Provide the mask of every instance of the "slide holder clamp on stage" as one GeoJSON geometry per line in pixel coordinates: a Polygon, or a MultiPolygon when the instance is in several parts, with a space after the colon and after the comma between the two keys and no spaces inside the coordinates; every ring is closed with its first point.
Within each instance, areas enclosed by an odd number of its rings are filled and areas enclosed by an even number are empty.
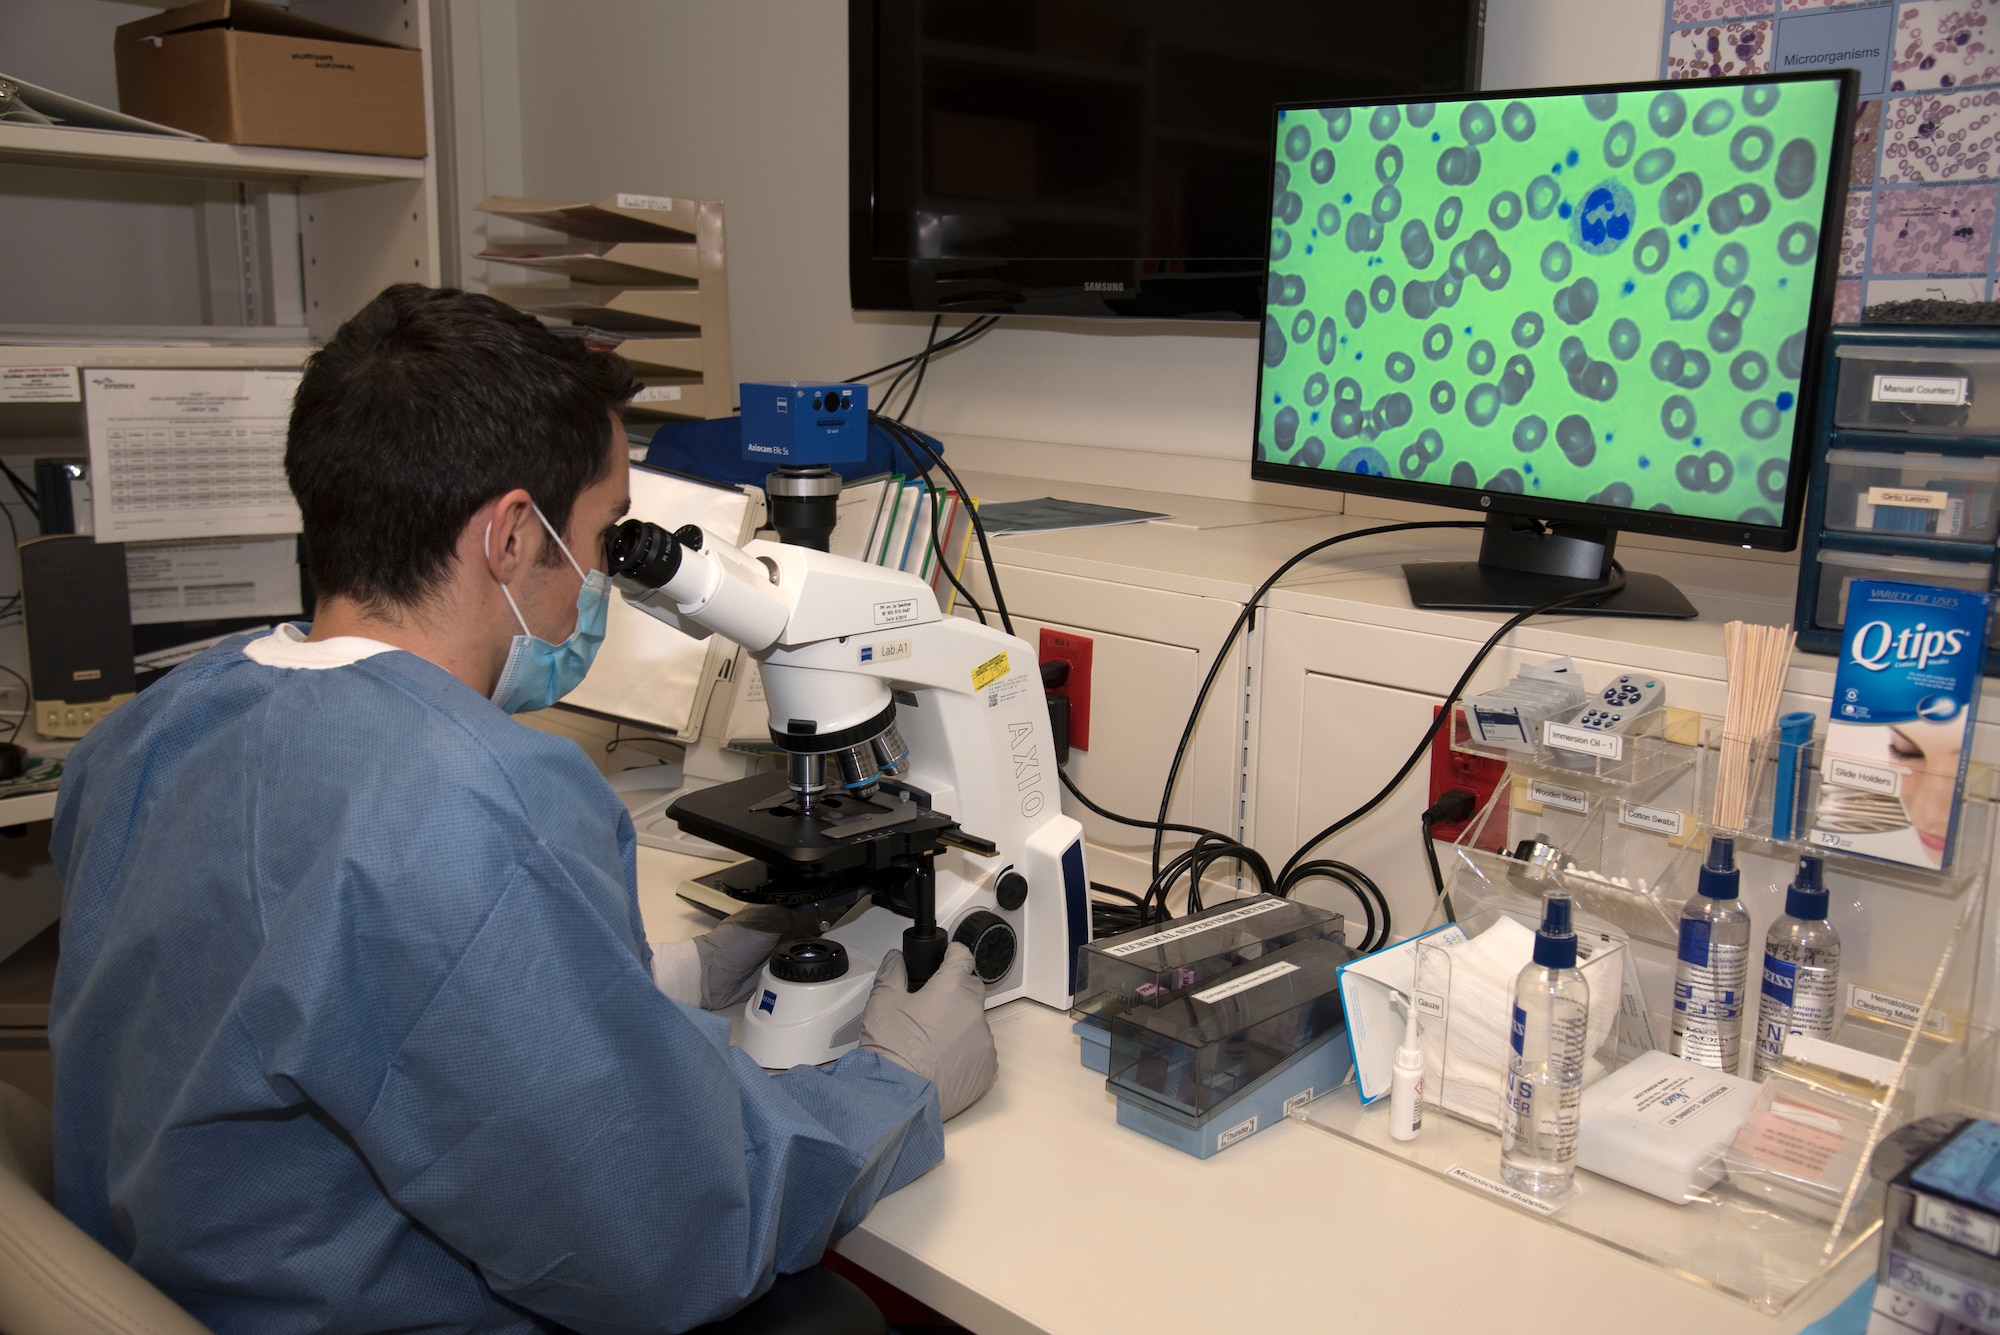
{"type": "Polygon", "coordinates": [[[1067,1008],[1076,948],[1088,939],[1087,881],[1080,824],[1061,813],[1051,729],[1032,646],[970,620],[944,617],[929,586],[914,576],[793,544],[756,540],[738,549],[691,525],[674,532],[631,519],[615,533],[610,552],[612,580],[632,605],[699,639],[717,633],[744,646],[761,667],[774,743],[786,756],[786,769],[689,793],[668,809],[685,830],[752,859],[720,874],[722,889],[743,902],[815,907],[820,921],[838,921],[820,940],[782,942],[740,1019],[737,1043],[767,1068],[829,1061],[854,1047],[875,969],[889,949],[902,950],[913,990],[933,974],[953,939],[969,946],[990,1006],[1020,996],[1067,1008]]]}

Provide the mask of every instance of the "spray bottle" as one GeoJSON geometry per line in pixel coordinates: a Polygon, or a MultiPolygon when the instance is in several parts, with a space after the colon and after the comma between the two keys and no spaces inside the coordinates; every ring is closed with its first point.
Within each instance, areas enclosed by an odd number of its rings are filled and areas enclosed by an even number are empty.
{"type": "Polygon", "coordinates": [[[1823,859],[1809,854],[1801,857],[1794,881],[1788,888],[1785,914],[1770,927],[1765,942],[1754,1072],[1759,1080],[1782,1058],[1786,1036],[1795,1033],[1831,1037],[1840,1014],[1839,991],[1840,938],[1827,919],[1829,896],[1823,884],[1823,859]]]}
{"type": "Polygon", "coordinates": [[[1686,902],[1679,924],[1672,1021],[1671,1054],[1696,1064],[1737,1074],[1740,1062],[1751,923],[1749,912],[1739,901],[1740,873],[1734,863],[1733,838],[1714,836],[1699,876],[1697,893],[1686,902]]]}
{"type": "Polygon", "coordinates": [[[1502,1174],[1509,1186],[1540,1197],[1565,1195],[1573,1182],[1580,1124],[1580,1106],[1589,1017],[1589,985],[1577,965],[1577,943],[1572,924],[1572,898],[1567,890],[1551,890],[1544,894],[1542,924],[1535,937],[1533,959],[1517,977],[1512,1000],[1510,1049],[1502,1112],[1502,1174]]]}

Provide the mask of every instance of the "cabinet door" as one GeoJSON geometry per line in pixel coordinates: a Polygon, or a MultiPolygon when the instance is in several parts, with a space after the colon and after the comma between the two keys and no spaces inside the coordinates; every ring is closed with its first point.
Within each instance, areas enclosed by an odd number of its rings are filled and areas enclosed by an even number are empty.
{"type": "MultiPolygon", "coordinates": [[[[1304,675],[1298,730],[1298,780],[1290,803],[1292,838],[1261,843],[1275,870],[1303,840],[1366,801],[1390,778],[1428,724],[1439,701],[1434,696],[1313,672],[1304,675]]],[[[1421,929],[1436,898],[1423,852],[1420,817],[1427,800],[1427,767],[1421,767],[1381,807],[1313,850],[1310,856],[1349,863],[1375,881],[1389,902],[1394,936],[1401,939],[1421,929]]],[[[1349,943],[1361,942],[1364,917],[1351,892],[1331,880],[1314,880],[1300,887],[1297,898],[1346,913],[1349,943]]]]}

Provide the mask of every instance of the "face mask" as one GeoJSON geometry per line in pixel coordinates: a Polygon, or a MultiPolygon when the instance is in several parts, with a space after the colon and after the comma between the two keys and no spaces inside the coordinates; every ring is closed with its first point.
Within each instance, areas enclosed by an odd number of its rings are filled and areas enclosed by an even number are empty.
{"type": "MultiPolygon", "coordinates": [[[[504,583],[501,588],[523,631],[514,638],[491,699],[509,715],[549,708],[583,681],[604,638],[610,590],[607,576],[602,571],[583,572],[537,506],[535,514],[583,581],[577,597],[577,629],[561,644],[552,644],[533,635],[504,583]]],[[[485,533],[490,540],[490,519],[485,533]]]]}

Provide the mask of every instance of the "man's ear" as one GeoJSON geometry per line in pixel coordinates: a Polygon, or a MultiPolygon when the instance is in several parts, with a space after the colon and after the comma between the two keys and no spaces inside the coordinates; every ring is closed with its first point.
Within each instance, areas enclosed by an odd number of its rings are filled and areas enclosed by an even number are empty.
{"type": "Polygon", "coordinates": [[[530,528],[539,528],[530,494],[524,489],[517,488],[502,495],[473,515],[467,529],[476,532],[476,550],[484,561],[488,572],[501,584],[509,584],[529,557],[530,528]]]}

